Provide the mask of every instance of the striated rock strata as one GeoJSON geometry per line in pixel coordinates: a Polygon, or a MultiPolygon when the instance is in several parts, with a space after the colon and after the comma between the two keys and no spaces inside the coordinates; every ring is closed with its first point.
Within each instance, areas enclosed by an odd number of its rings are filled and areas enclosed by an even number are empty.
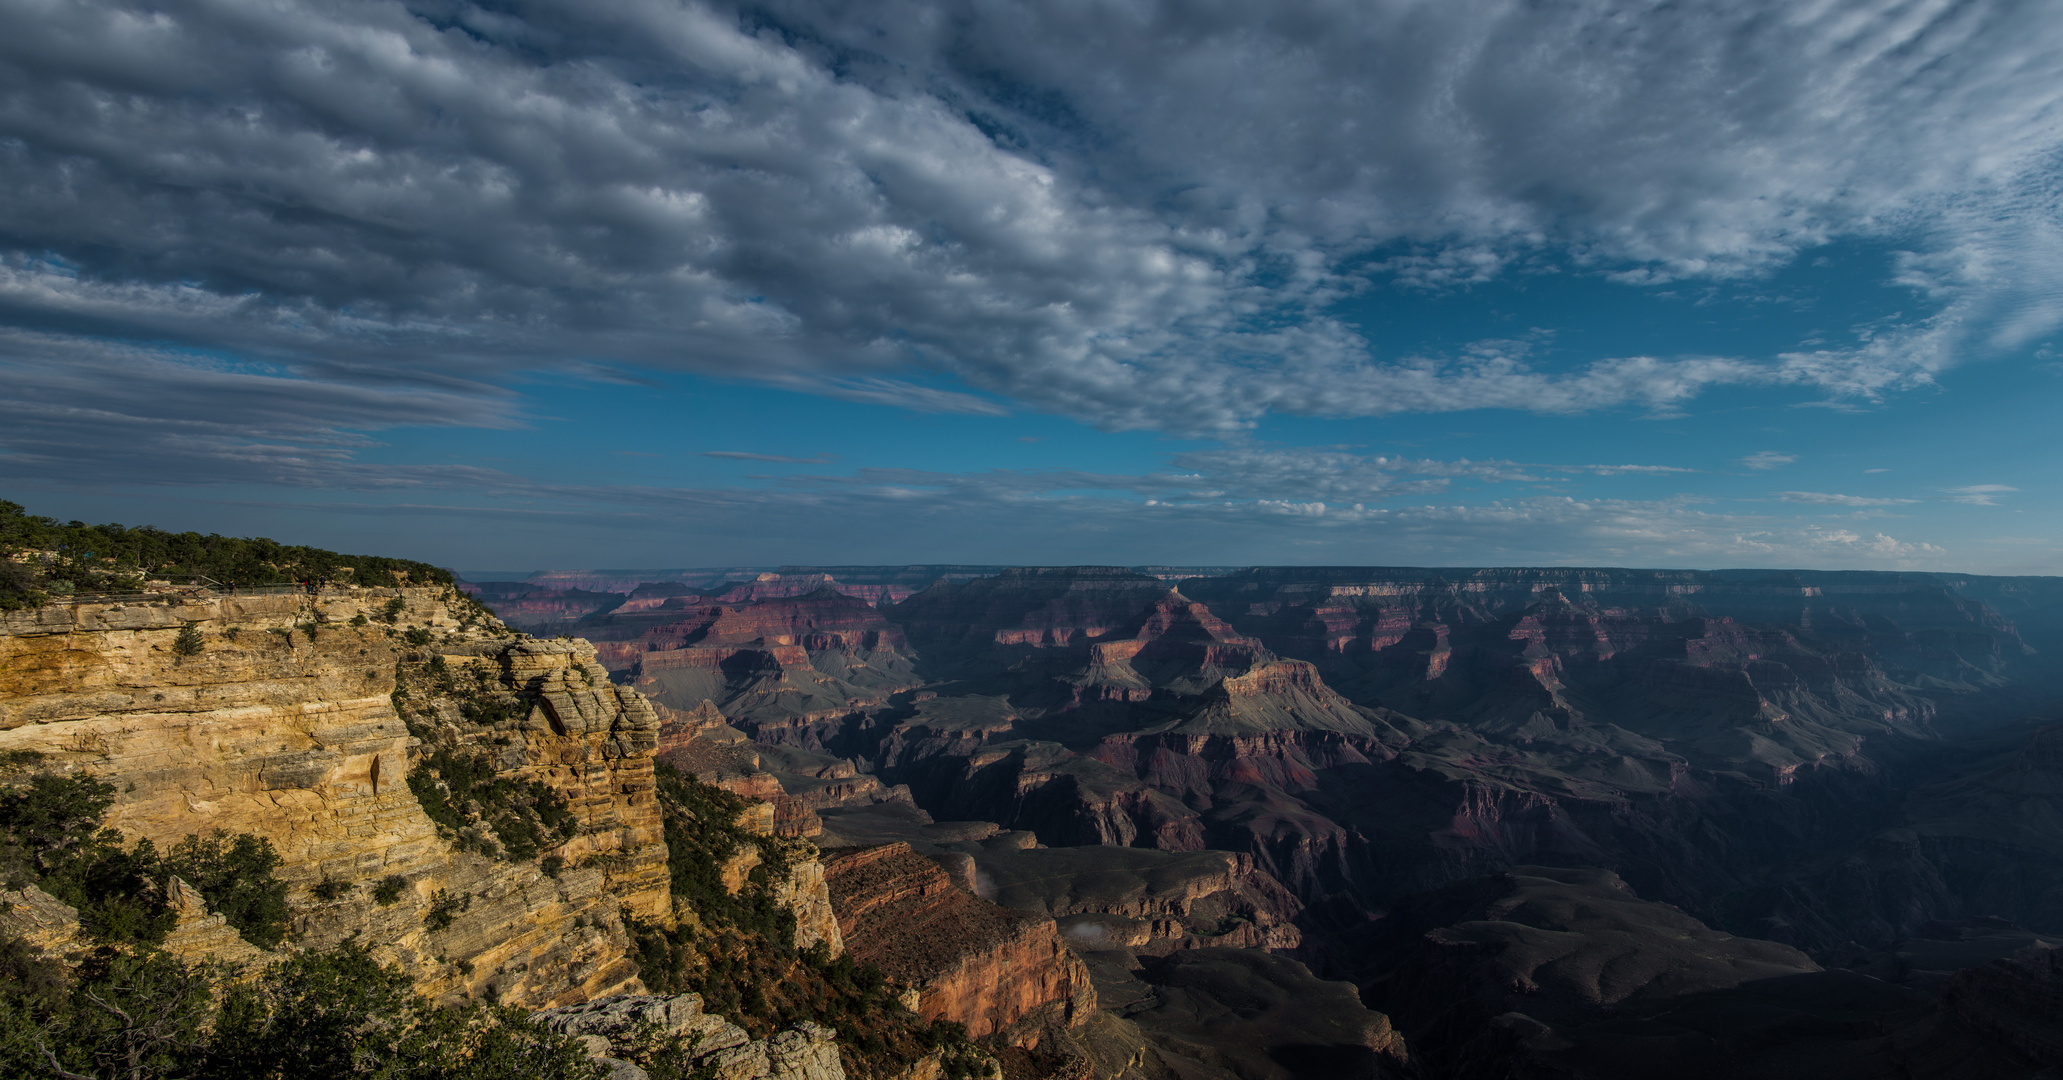
{"type": "Polygon", "coordinates": [[[192,834],[221,830],[264,836],[280,851],[300,942],[318,948],[356,936],[411,972],[427,994],[549,1006],[640,988],[620,912],[668,915],[665,858],[651,770],[655,717],[636,695],[612,686],[580,643],[514,641],[492,620],[482,624],[444,589],[351,590],[118,604],[67,604],[8,614],[0,622],[0,750],[36,750],[52,768],[93,772],[119,791],[106,824],[165,848],[192,834]],[[424,720],[431,741],[490,756],[498,770],[551,785],[578,818],[577,833],[551,852],[565,861],[555,876],[539,861],[491,858],[459,847],[428,818],[407,781],[421,745],[395,709],[397,659],[487,666],[495,683],[528,704],[512,718],[484,727],[439,704],[424,720]],[[186,625],[199,630],[205,646],[197,656],[175,655],[172,641],[186,625]],[[343,885],[343,896],[323,901],[312,890],[324,880],[343,885]],[[399,897],[382,904],[372,886],[398,879],[399,897]],[[427,647],[400,644],[402,627],[431,637],[427,647]],[[427,915],[441,897],[452,917],[435,928],[427,915]],[[393,630],[377,620],[398,599],[393,630]]]}
{"type": "Polygon", "coordinates": [[[1017,1045],[1038,1044],[1046,1028],[1083,1023],[1097,1001],[1086,969],[1062,941],[1051,919],[1033,919],[980,899],[952,881],[937,863],[913,853],[907,844],[895,843],[875,847],[827,851],[824,860],[832,901],[846,947],[857,961],[877,965],[892,981],[917,992],[916,1011],[926,1019],[958,1021],[975,1037],[994,1036],[1017,1045]]]}

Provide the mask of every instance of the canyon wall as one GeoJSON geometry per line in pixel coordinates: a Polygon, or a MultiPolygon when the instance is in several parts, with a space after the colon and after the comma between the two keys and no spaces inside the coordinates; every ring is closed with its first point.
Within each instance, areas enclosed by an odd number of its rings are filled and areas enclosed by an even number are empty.
{"type": "Polygon", "coordinates": [[[1036,1045],[1050,1028],[1084,1024],[1097,1002],[1086,968],[1061,941],[1051,918],[1032,918],[982,900],[951,880],[938,864],[912,852],[907,844],[896,843],[866,848],[835,849],[825,854],[825,870],[842,937],[856,959],[872,964],[914,996],[914,1008],[922,1017],[960,1022],[973,1037],[998,1036],[1010,1043],[1036,1045]]]}
{"type": "Polygon", "coordinates": [[[0,616],[0,750],[37,752],[56,770],[90,772],[118,789],[106,825],[166,848],[188,836],[219,830],[265,837],[282,855],[299,940],[315,948],[357,936],[411,972],[429,994],[550,1005],[640,988],[621,918],[624,910],[656,917],[666,912],[666,872],[650,766],[655,717],[634,695],[621,693],[577,646],[515,640],[432,589],[363,590],[177,601],[58,605],[0,616]],[[498,859],[460,848],[426,814],[407,782],[418,741],[395,708],[397,662],[413,655],[488,665],[534,701],[521,717],[488,729],[433,713],[434,737],[487,748],[512,775],[544,782],[562,794],[579,821],[578,833],[552,850],[564,867],[547,874],[542,862],[498,859]],[[373,620],[398,599],[397,626],[421,630],[430,643],[414,646],[373,620]],[[179,656],[172,647],[181,627],[194,627],[206,644],[196,655],[179,656]],[[462,906],[448,921],[427,917],[439,900],[462,906]],[[390,902],[375,898],[375,885],[397,878],[401,887],[390,902]],[[332,881],[342,894],[325,900],[315,890],[332,881]]]}

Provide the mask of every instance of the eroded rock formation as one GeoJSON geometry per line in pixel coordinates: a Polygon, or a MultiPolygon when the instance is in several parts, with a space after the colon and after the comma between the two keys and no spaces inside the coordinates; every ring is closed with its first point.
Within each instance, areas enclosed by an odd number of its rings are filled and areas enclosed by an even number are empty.
{"type": "Polygon", "coordinates": [[[907,844],[897,843],[877,847],[828,851],[824,859],[834,909],[846,946],[857,960],[878,966],[892,981],[915,992],[919,1015],[962,1023],[974,1037],[997,1035],[1012,1043],[1036,1045],[1050,1027],[1084,1023],[1097,1001],[1086,969],[1061,940],[1053,920],[1031,918],[981,899],[954,882],[935,862],[913,853],[907,844]]]}

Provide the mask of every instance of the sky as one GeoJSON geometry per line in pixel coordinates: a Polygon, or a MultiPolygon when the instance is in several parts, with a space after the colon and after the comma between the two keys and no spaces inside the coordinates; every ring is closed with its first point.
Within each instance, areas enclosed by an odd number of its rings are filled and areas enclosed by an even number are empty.
{"type": "Polygon", "coordinates": [[[546,2],[307,0],[0,0],[0,495],[49,516],[248,535],[474,567],[543,569],[857,563],[1565,565],[1853,568],[2063,574],[2063,7],[2043,0],[1277,0],[546,2]]]}

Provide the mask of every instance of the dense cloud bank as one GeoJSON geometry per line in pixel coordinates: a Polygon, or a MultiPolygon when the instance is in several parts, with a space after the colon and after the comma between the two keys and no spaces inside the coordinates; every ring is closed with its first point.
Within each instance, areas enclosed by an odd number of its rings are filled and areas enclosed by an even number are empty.
{"type": "MultiPolygon", "coordinates": [[[[1189,522],[1219,545],[1189,559],[1350,558],[1430,558],[1470,542],[1479,559],[1909,564],[1941,551],[1871,524],[1919,502],[1998,506],[2014,489],[1981,475],[1939,492],[1770,491],[1768,507],[1732,515],[1649,486],[1643,501],[1587,499],[1565,480],[1669,473],[1663,466],[1420,460],[1345,449],[1267,449],[1240,438],[1269,415],[1356,417],[1478,409],[1671,415],[1717,385],[1852,406],[1925,384],[1952,362],[2032,341],[2062,325],[2063,12],[2013,0],[1834,0],[1713,3],[1499,0],[1351,3],[1061,2],[467,3],[354,0],[0,1],[0,471],[47,486],[216,484],[420,493],[394,513],[477,515],[498,498],[662,533],[684,521],[740,544],[871,520],[884,559],[930,514],[933,540],[1019,535],[1028,546],[979,557],[1050,562],[1079,534],[1085,559],[1147,561],[1189,522]],[[688,371],[934,413],[1049,412],[1103,427],[1222,437],[1217,447],[1094,472],[860,470],[721,490],[546,483],[475,462],[411,463],[377,452],[379,430],[407,426],[524,427],[546,408],[538,379],[637,382],[653,371],[688,371]],[[1898,249],[1897,280],[1924,301],[1899,317],[1773,355],[1557,355],[1490,332],[1448,355],[1418,356],[1350,322],[1344,307],[1374,288],[1435,296],[1525,274],[1606,277],[1633,291],[1754,281],[1842,239],[1898,249]]],[[[828,465],[813,445],[794,455],[718,451],[737,460],[828,465]]],[[[1771,450],[1741,462],[1759,474],[1797,460],[1771,450]]]]}
{"type": "MultiPolygon", "coordinates": [[[[2015,2],[1615,3],[1610,2],[869,4],[206,2],[71,4],[8,0],[0,14],[0,306],[8,323],[39,334],[165,342],[243,363],[269,363],[317,396],[428,380],[479,402],[449,412],[452,423],[506,407],[480,384],[512,369],[627,363],[746,375],[827,394],[941,410],[994,411],[1011,401],[1109,426],[1232,431],[1270,410],[1330,416],[1494,406],[1563,412],[1624,403],[1665,409],[1718,382],[1797,382],[1858,396],[1923,381],[1974,335],[2019,340],[2057,325],[2056,169],[2063,14],[2015,2]],[[1438,288],[1545,265],[1648,281],[1752,275],[1840,235],[1909,243],[1908,276],[1941,296],[1942,312],[1855,344],[1777,357],[1599,357],[1572,371],[1537,370],[1496,344],[1438,361],[1393,355],[1326,313],[1330,301],[1392,276],[1438,288]]],[[[68,345],[16,337],[5,361],[14,372],[65,362],[68,345]]],[[[221,365],[189,356],[149,377],[213,383],[221,365]]]]}

